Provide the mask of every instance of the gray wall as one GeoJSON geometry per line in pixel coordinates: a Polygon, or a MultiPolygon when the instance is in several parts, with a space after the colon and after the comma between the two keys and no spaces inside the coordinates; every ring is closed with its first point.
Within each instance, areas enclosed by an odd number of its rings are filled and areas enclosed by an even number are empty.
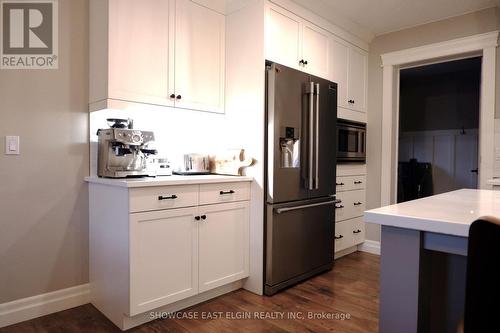
{"type": "Polygon", "coordinates": [[[35,295],[88,282],[88,210],[87,187],[83,181],[89,170],[88,135],[88,0],[59,0],[59,70],[0,70],[0,137],[2,146],[0,156],[0,303],[35,295]],[[4,156],[3,149],[4,135],[21,135],[21,156],[4,156]]]}
{"type": "MultiPolygon", "coordinates": [[[[370,45],[369,64],[368,107],[368,127],[367,158],[368,168],[367,191],[367,208],[375,208],[380,206],[380,192],[381,188],[380,179],[381,170],[382,100],[382,72],[380,55],[389,52],[420,46],[497,30],[500,30],[500,8],[491,8],[480,11],[395,32],[382,35],[375,38],[370,45]]],[[[367,239],[380,241],[380,228],[375,225],[367,225],[367,239]]],[[[497,107],[497,116],[500,115],[497,107]]]]}

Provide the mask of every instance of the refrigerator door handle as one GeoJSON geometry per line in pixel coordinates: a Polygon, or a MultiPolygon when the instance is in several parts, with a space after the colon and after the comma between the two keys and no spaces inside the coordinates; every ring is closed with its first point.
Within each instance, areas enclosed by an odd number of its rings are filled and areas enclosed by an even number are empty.
{"type": "Polygon", "coordinates": [[[323,202],[310,204],[300,205],[291,207],[287,207],[279,208],[275,209],[276,213],[279,214],[291,211],[309,208],[314,207],[327,205],[331,205],[337,203],[337,200],[331,200],[329,201],[323,202]]]}
{"type": "Polygon", "coordinates": [[[316,100],[315,133],[315,183],[314,187],[315,189],[319,189],[319,130],[320,98],[320,84],[316,82],[316,100]]]}
{"type": "Polygon", "coordinates": [[[311,80],[309,90],[309,144],[308,173],[308,189],[313,191],[313,171],[314,137],[314,83],[311,80]]]}

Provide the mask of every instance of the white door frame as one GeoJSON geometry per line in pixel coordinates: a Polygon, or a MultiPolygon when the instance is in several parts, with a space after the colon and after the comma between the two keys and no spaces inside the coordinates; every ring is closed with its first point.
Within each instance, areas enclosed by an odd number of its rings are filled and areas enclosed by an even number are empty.
{"type": "Polygon", "coordinates": [[[490,33],[481,34],[394,52],[381,54],[383,71],[382,130],[381,198],[381,205],[383,206],[395,203],[397,194],[397,182],[396,178],[397,172],[399,104],[399,69],[417,62],[445,61],[473,53],[482,57],[480,103],[479,140],[479,177],[478,186],[482,189],[490,189],[491,185],[487,185],[487,180],[493,177],[494,161],[494,134],[495,100],[496,60],[496,48],[498,44],[499,31],[489,32],[490,33]]]}

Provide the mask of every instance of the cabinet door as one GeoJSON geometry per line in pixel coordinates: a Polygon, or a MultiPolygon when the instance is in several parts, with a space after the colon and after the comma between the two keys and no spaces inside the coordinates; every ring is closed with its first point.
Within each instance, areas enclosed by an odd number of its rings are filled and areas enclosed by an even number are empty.
{"type": "Polygon", "coordinates": [[[353,236],[353,241],[355,245],[360,244],[364,242],[365,238],[365,222],[364,222],[362,217],[357,218],[353,219],[353,226],[352,230],[353,236]]]}
{"type": "Polygon", "coordinates": [[[347,220],[345,221],[337,222],[335,225],[335,246],[334,251],[337,252],[341,251],[354,245],[354,238],[353,234],[354,220],[347,220]]]}
{"type": "Polygon", "coordinates": [[[248,201],[211,205],[200,207],[200,214],[202,218],[199,229],[199,290],[202,292],[247,277],[249,273],[249,206],[248,201]]]}
{"type": "Polygon", "coordinates": [[[328,72],[329,62],[329,34],[325,31],[313,25],[305,23],[302,30],[302,57],[307,63],[304,67],[308,73],[324,78],[328,78],[329,70],[328,72]]]}
{"type": "Polygon", "coordinates": [[[346,45],[332,38],[330,41],[330,52],[329,59],[330,63],[329,68],[329,79],[334,82],[338,83],[337,97],[338,95],[338,106],[347,108],[351,106],[348,103],[348,80],[349,58],[349,47],[346,45]]]}
{"type": "Polygon", "coordinates": [[[195,295],[198,291],[198,222],[194,219],[198,208],[181,208],[151,212],[130,214],[130,312],[131,316],[195,295]]]}
{"type": "Polygon", "coordinates": [[[190,109],[223,113],[224,109],[225,57],[225,19],[223,15],[188,0],[176,0],[175,43],[175,91],[176,97],[175,106],[190,109]]]}
{"type": "Polygon", "coordinates": [[[291,13],[277,7],[271,6],[266,7],[265,36],[265,47],[266,59],[273,61],[292,68],[303,70],[305,69],[298,64],[301,59],[301,20],[291,13]]]}
{"type": "Polygon", "coordinates": [[[366,110],[366,88],[367,80],[366,76],[367,70],[367,55],[356,49],[350,47],[349,56],[348,95],[351,102],[349,108],[353,109],[353,110],[365,112],[366,110]]]}
{"type": "Polygon", "coordinates": [[[122,1],[110,0],[109,17],[109,98],[137,102],[173,106],[174,102],[169,96],[173,91],[173,64],[173,55],[170,50],[173,50],[173,22],[171,10],[171,0],[122,1]]]}

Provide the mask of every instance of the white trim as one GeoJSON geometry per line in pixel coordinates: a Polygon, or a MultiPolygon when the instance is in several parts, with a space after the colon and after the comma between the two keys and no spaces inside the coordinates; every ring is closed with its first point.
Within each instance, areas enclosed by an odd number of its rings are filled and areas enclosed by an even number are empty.
{"type": "Polygon", "coordinates": [[[498,46],[498,35],[499,31],[495,31],[482,34],[475,35],[427,45],[403,50],[382,54],[382,66],[391,66],[420,61],[436,58],[472,52],[492,47],[498,46]]]}
{"type": "Polygon", "coordinates": [[[20,299],[6,303],[0,304],[0,327],[3,327],[42,316],[61,311],[78,306],[89,303],[89,298],[90,292],[89,283],[77,286],[68,288],[30,297],[20,299]]]}
{"type": "Polygon", "coordinates": [[[479,175],[478,184],[480,189],[491,189],[491,185],[486,182],[493,177],[495,164],[495,158],[494,154],[495,150],[495,142],[494,138],[495,132],[495,118],[496,62],[496,46],[483,48],[481,82],[480,102],[479,141],[479,175]]]}
{"type": "Polygon", "coordinates": [[[358,251],[365,252],[377,255],[380,255],[380,242],[378,241],[369,240],[365,240],[365,242],[359,245],[358,246],[358,251]]]}
{"type": "Polygon", "coordinates": [[[496,69],[496,48],[498,44],[499,31],[486,33],[394,52],[381,55],[383,66],[382,124],[381,206],[392,204],[395,198],[396,174],[393,161],[397,159],[397,143],[394,139],[398,136],[394,131],[393,121],[397,121],[399,112],[398,101],[398,89],[399,71],[402,66],[416,62],[443,58],[452,59],[458,55],[475,52],[479,52],[482,57],[482,64],[480,101],[479,167],[480,171],[478,184],[480,189],[491,189],[491,185],[486,182],[493,176],[494,164],[494,136],[496,69]]]}
{"type": "Polygon", "coordinates": [[[383,103],[382,126],[382,139],[381,182],[382,186],[381,201],[381,205],[384,206],[391,204],[391,192],[386,190],[385,185],[391,184],[392,172],[391,163],[392,149],[392,137],[393,111],[394,107],[393,102],[392,89],[386,89],[386,87],[394,87],[394,70],[393,66],[385,66],[383,69],[383,98],[382,105],[383,103]]]}

